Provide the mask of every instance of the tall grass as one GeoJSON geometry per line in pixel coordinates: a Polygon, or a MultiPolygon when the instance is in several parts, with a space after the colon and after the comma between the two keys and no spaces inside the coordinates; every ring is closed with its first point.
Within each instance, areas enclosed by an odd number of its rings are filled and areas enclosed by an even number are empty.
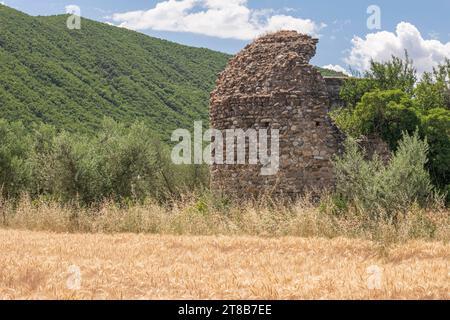
{"type": "Polygon", "coordinates": [[[319,205],[307,196],[292,203],[279,204],[250,201],[246,203],[232,203],[210,195],[190,196],[166,205],[150,202],[125,206],[108,200],[95,207],[82,207],[77,205],[35,200],[25,196],[16,203],[2,202],[0,226],[5,228],[24,229],[40,231],[101,233],[142,233],[188,235],[250,235],[268,237],[293,236],[304,237],[321,237],[330,238],[341,237],[366,239],[389,244],[415,239],[450,241],[450,219],[449,210],[436,201],[433,209],[424,209],[415,204],[408,209],[384,215],[381,211],[376,218],[357,207],[350,207],[344,212],[339,211],[331,195],[323,195],[319,205]]]}

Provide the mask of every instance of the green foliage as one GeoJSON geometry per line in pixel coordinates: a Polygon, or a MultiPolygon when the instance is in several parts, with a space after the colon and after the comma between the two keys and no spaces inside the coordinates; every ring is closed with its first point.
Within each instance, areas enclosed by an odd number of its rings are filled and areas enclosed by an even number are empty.
{"type": "Polygon", "coordinates": [[[385,91],[375,90],[364,95],[354,110],[346,109],[340,110],[335,112],[335,120],[339,127],[353,136],[366,135],[377,133],[390,145],[392,149],[396,148],[397,142],[402,136],[403,131],[410,133],[414,132],[420,124],[420,120],[414,109],[412,100],[403,92],[399,90],[391,90],[385,91]]]}
{"type": "Polygon", "coordinates": [[[449,184],[450,178],[450,110],[442,108],[433,108],[426,113],[421,117],[422,122],[421,127],[423,136],[427,137],[430,147],[430,152],[429,157],[430,161],[429,166],[430,172],[436,184],[444,187],[449,184]]]}
{"type": "Polygon", "coordinates": [[[384,166],[376,156],[373,160],[367,160],[357,144],[352,138],[346,139],[346,150],[343,156],[334,160],[337,183],[336,188],[337,195],[374,217],[381,212],[389,214],[397,211],[408,210],[412,204],[416,202],[420,205],[424,206],[432,191],[432,187],[430,177],[425,167],[427,160],[428,145],[426,141],[421,141],[417,132],[412,136],[405,134],[399,144],[397,151],[393,156],[388,165],[384,166]]]}
{"type": "Polygon", "coordinates": [[[355,106],[360,101],[364,94],[371,91],[375,89],[375,84],[373,80],[365,78],[348,78],[344,83],[341,89],[340,94],[341,98],[349,108],[355,106]]]}
{"type": "Polygon", "coordinates": [[[427,167],[436,186],[445,187],[450,182],[450,110],[442,108],[434,108],[427,111],[422,111],[416,107],[416,102],[406,94],[398,90],[381,91],[377,90],[365,94],[361,100],[354,109],[346,108],[333,111],[332,116],[339,127],[352,137],[375,134],[379,136],[388,143],[392,150],[396,150],[398,142],[402,136],[402,132],[412,133],[418,128],[422,138],[426,138],[429,144],[428,162],[427,167]]]}
{"type": "Polygon", "coordinates": [[[414,90],[414,86],[417,80],[416,71],[413,65],[413,61],[408,56],[407,52],[405,52],[405,59],[393,56],[390,61],[384,62],[376,62],[372,60],[370,65],[370,69],[366,72],[365,77],[372,80],[375,84],[375,89],[386,90],[398,89],[411,96],[414,90]]]}
{"type": "Polygon", "coordinates": [[[223,70],[230,56],[225,54],[205,49],[189,47],[147,36],[139,33],[82,18],[81,30],[69,30],[66,26],[67,15],[44,17],[32,17],[0,4],[0,117],[12,121],[21,120],[28,129],[32,123],[46,123],[70,132],[93,133],[100,127],[102,118],[108,116],[119,122],[129,125],[137,120],[142,121],[164,140],[168,140],[173,129],[181,127],[192,127],[192,119],[203,120],[207,125],[209,93],[213,89],[217,74],[223,70]]]}
{"type": "Polygon", "coordinates": [[[363,77],[361,78],[356,77],[347,79],[341,89],[340,94],[341,98],[348,107],[355,107],[366,93],[376,90],[393,90],[397,89],[411,96],[412,96],[417,78],[416,75],[416,71],[413,66],[413,61],[409,59],[408,55],[405,51],[405,60],[392,56],[391,60],[383,63],[371,61],[369,70],[363,73],[363,77]]]}
{"type": "Polygon", "coordinates": [[[441,85],[437,83],[435,83],[430,73],[424,73],[424,74],[421,80],[417,85],[415,92],[417,101],[417,105],[421,107],[421,109],[425,111],[431,109],[443,107],[445,104],[445,99],[441,85]]]}
{"type": "Polygon", "coordinates": [[[346,77],[348,76],[340,72],[328,69],[319,67],[316,67],[316,69],[320,72],[322,76],[327,77],[346,77]]]}
{"type": "Polygon", "coordinates": [[[432,190],[432,186],[429,173],[426,169],[429,146],[427,140],[421,140],[418,131],[412,135],[405,134],[399,142],[398,148],[386,169],[382,178],[382,188],[386,205],[395,205],[403,207],[408,206],[413,201],[418,201],[419,205],[424,205],[427,199],[431,194],[432,190]]]}
{"type": "Polygon", "coordinates": [[[30,167],[27,161],[30,153],[30,138],[26,131],[24,126],[20,123],[15,123],[10,125],[4,120],[0,118],[0,190],[5,197],[18,196],[22,190],[26,187],[30,179],[31,173],[30,167]]]}
{"type": "Polygon", "coordinates": [[[445,63],[440,65],[431,72],[425,72],[416,87],[414,92],[417,100],[417,105],[424,111],[436,108],[445,108],[450,110],[450,60],[446,59],[445,63]]]}
{"type": "Polygon", "coordinates": [[[34,128],[33,133],[29,133],[21,123],[9,123],[4,120],[0,120],[0,184],[5,197],[16,198],[22,193],[27,193],[34,197],[46,196],[66,202],[75,200],[85,204],[97,203],[109,198],[119,202],[140,201],[150,198],[160,201],[179,196],[184,192],[204,188],[208,182],[207,168],[203,166],[176,166],[170,160],[168,147],[157,140],[147,126],[142,123],[136,123],[130,126],[119,124],[111,119],[105,119],[96,135],[81,135],[63,131],[59,134],[52,126],[44,125],[34,128]]]}
{"type": "Polygon", "coordinates": [[[370,70],[365,73],[363,78],[352,78],[347,80],[341,91],[341,96],[346,103],[346,107],[333,111],[331,114],[337,125],[345,132],[351,136],[356,137],[360,135],[376,134],[389,144],[392,150],[395,150],[404,130],[410,134],[418,128],[422,138],[427,140],[429,144],[428,162],[427,166],[429,170],[434,184],[443,189],[450,183],[450,115],[450,59],[446,61],[428,73],[424,73],[420,80],[414,85],[417,77],[411,61],[406,54],[406,61],[393,57],[390,62],[380,63],[372,62],[370,70]]]}
{"type": "Polygon", "coordinates": [[[370,161],[366,161],[363,153],[356,142],[353,138],[348,138],[345,143],[345,153],[340,157],[334,158],[334,166],[336,178],[336,194],[342,199],[346,201],[353,201],[362,204],[363,208],[373,208],[376,204],[378,197],[380,182],[380,177],[379,172],[383,171],[382,163],[377,159],[370,161]]]}
{"type": "Polygon", "coordinates": [[[448,185],[444,188],[443,187],[444,194],[446,197],[446,203],[450,203],[450,184],[448,185]]]}

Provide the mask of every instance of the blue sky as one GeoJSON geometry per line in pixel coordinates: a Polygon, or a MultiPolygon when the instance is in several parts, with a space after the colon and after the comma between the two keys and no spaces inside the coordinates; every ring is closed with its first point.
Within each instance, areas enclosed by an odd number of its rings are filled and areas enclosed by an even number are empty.
{"type": "Polygon", "coordinates": [[[67,5],[76,5],[80,7],[82,16],[92,19],[124,26],[150,35],[193,46],[205,47],[224,52],[233,53],[240,51],[256,34],[278,28],[290,28],[317,36],[320,40],[316,56],[312,62],[317,65],[330,65],[363,70],[371,58],[378,60],[387,59],[392,54],[400,55],[406,48],[416,62],[419,71],[428,70],[446,57],[450,58],[450,0],[411,1],[359,0],[342,0],[338,1],[312,0],[261,0],[257,1],[249,0],[105,0],[3,0],[8,5],[32,15],[48,15],[64,13],[67,5]],[[368,17],[367,8],[371,5],[376,5],[380,8],[381,18],[381,29],[368,29],[367,24],[368,17]]]}

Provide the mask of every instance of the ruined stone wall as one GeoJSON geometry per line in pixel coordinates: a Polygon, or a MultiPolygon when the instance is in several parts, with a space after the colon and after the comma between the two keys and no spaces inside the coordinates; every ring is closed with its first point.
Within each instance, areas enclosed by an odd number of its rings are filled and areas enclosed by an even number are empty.
{"type": "Polygon", "coordinates": [[[260,174],[261,165],[211,165],[211,185],[213,189],[246,196],[266,193],[275,194],[299,194],[311,189],[331,188],[334,182],[331,157],[341,151],[342,134],[334,127],[328,115],[330,101],[325,81],[318,71],[308,62],[314,56],[317,40],[293,31],[283,31],[259,38],[234,57],[217,81],[217,88],[211,93],[210,114],[212,128],[223,130],[237,128],[246,130],[250,128],[257,129],[263,128],[280,130],[280,166],[277,174],[266,176],[260,174]]]}
{"type": "Polygon", "coordinates": [[[343,85],[346,78],[344,77],[337,77],[325,76],[324,79],[326,83],[328,95],[329,95],[330,105],[331,108],[335,108],[344,106],[344,103],[340,97],[340,91],[343,85]]]}
{"type": "Polygon", "coordinates": [[[391,158],[391,154],[390,149],[388,144],[384,141],[377,135],[370,135],[368,136],[361,136],[357,141],[358,145],[362,148],[365,154],[367,160],[372,160],[376,154],[380,160],[385,164],[387,164],[391,158]]]}

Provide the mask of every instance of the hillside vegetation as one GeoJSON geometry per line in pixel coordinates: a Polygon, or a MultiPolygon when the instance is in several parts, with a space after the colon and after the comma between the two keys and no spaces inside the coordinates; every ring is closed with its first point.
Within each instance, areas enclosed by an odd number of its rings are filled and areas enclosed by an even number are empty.
{"type": "Polygon", "coordinates": [[[332,115],[337,125],[350,136],[357,137],[361,135],[377,135],[390,145],[391,151],[397,151],[402,136],[406,132],[410,134],[417,132],[422,139],[426,140],[429,146],[427,153],[426,166],[432,178],[433,184],[449,194],[450,188],[450,62],[448,58],[431,71],[419,76],[412,61],[406,52],[405,58],[394,57],[389,61],[382,63],[372,61],[370,69],[365,72],[362,78],[353,78],[347,80],[341,90],[341,98],[345,103],[345,107],[335,110],[332,115]]]}
{"type": "MultiPolygon", "coordinates": [[[[33,17],[0,4],[0,117],[9,120],[21,120],[27,127],[33,123],[43,122],[73,132],[92,132],[99,128],[102,118],[108,116],[121,123],[128,124],[138,121],[143,121],[164,140],[168,140],[173,128],[190,128],[194,120],[208,121],[209,94],[212,90],[218,73],[224,69],[231,55],[200,48],[194,48],[155,38],[139,33],[82,18],[81,30],[69,30],[66,26],[67,15],[43,17],[33,17]]],[[[318,68],[323,74],[334,75],[333,71],[318,68]]]]}
{"type": "Polygon", "coordinates": [[[82,19],[81,30],[69,30],[66,25],[67,16],[33,17],[0,5],[0,117],[10,120],[21,120],[27,126],[32,123],[43,122],[65,130],[80,132],[91,132],[98,128],[105,115],[127,125],[141,119],[164,139],[168,139],[172,130],[179,127],[191,128],[193,119],[207,121],[209,93],[213,88],[217,74],[224,68],[229,58],[226,54],[205,49],[189,47],[151,37],[132,31],[89,20],[82,19]]]}

